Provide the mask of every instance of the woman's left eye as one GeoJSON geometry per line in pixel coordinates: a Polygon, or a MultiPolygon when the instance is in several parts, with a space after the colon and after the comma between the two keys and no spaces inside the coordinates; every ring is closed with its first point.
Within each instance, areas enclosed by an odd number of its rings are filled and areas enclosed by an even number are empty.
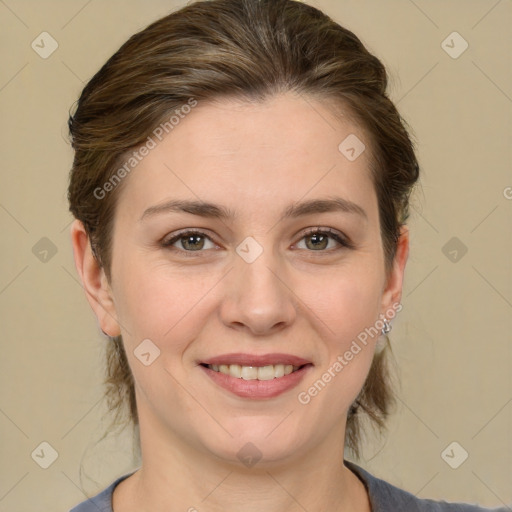
{"type": "MultiPolygon", "coordinates": [[[[165,247],[179,250],[184,253],[203,252],[202,250],[214,248],[215,246],[210,237],[204,233],[199,231],[186,231],[180,233],[165,241],[161,244],[165,247]],[[211,243],[210,247],[206,246],[206,242],[211,243]],[[182,246],[176,248],[176,243],[182,246]]],[[[325,249],[333,249],[332,245],[329,247],[329,241],[334,241],[342,248],[353,248],[353,245],[345,237],[329,228],[324,229],[316,228],[309,231],[303,235],[299,242],[306,239],[305,250],[309,249],[313,252],[326,252],[325,249]]]]}
{"type": "Polygon", "coordinates": [[[333,249],[331,245],[329,248],[329,239],[335,241],[342,248],[354,248],[351,242],[346,239],[345,237],[329,228],[323,229],[315,228],[306,233],[301,240],[310,240],[305,244],[306,248],[310,248],[314,251],[327,252],[323,250],[328,248],[333,249]]]}

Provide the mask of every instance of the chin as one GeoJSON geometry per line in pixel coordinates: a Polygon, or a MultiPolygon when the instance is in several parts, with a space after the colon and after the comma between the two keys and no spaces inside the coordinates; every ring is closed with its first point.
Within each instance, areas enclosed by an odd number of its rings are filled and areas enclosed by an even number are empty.
{"type": "Polygon", "coordinates": [[[284,425],[286,421],[279,425],[283,418],[279,419],[268,417],[240,418],[227,424],[223,423],[232,436],[226,435],[221,437],[213,438],[210,431],[203,440],[205,448],[213,454],[226,462],[244,465],[250,469],[256,465],[260,468],[269,468],[289,461],[300,452],[305,440],[300,436],[298,426],[284,425]],[[293,428],[297,428],[295,434],[293,428]]]}

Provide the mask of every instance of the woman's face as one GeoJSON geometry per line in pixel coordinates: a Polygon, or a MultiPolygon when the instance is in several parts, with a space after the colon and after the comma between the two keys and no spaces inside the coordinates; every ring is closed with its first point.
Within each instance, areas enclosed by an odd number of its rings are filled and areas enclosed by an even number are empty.
{"type": "Polygon", "coordinates": [[[377,200],[368,169],[369,143],[359,128],[331,116],[326,103],[288,93],[256,105],[227,99],[197,106],[157,143],[125,179],[114,224],[111,287],[101,283],[113,301],[92,302],[103,330],[111,335],[122,334],[135,383],[143,443],[167,442],[197,452],[213,454],[225,460],[238,461],[253,454],[264,461],[291,460],[327,442],[342,450],[347,410],[360,391],[369,370],[378,336],[360,334],[376,324],[380,333],[379,317],[399,302],[408,241],[406,232],[402,237],[391,276],[386,276],[380,232],[377,200]],[[171,208],[169,201],[193,202],[192,207],[171,208]],[[281,377],[288,364],[302,369],[281,377]],[[220,366],[231,375],[204,366],[209,362],[220,366]],[[266,369],[237,369],[236,364],[266,369]]]}

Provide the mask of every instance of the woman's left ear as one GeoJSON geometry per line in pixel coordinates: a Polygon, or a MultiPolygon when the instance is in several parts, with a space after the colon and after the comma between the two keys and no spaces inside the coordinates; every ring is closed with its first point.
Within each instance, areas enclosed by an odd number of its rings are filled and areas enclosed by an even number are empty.
{"type": "Polygon", "coordinates": [[[394,305],[399,304],[401,299],[405,268],[409,253],[409,228],[404,224],[400,229],[400,235],[397,244],[395,255],[390,273],[389,275],[383,292],[381,304],[381,312],[384,316],[388,310],[394,305]]]}

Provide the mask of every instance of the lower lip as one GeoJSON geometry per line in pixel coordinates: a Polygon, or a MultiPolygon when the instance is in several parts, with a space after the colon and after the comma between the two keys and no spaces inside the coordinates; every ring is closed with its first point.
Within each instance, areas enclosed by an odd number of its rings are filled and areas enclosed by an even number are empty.
{"type": "Polygon", "coordinates": [[[273,398],[289,390],[298,385],[312,367],[312,364],[308,364],[296,371],[284,376],[270,380],[247,380],[230,376],[210,369],[204,366],[200,365],[200,367],[216,384],[225,389],[240,397],[257,399],[258,398],[273,398]]]}

